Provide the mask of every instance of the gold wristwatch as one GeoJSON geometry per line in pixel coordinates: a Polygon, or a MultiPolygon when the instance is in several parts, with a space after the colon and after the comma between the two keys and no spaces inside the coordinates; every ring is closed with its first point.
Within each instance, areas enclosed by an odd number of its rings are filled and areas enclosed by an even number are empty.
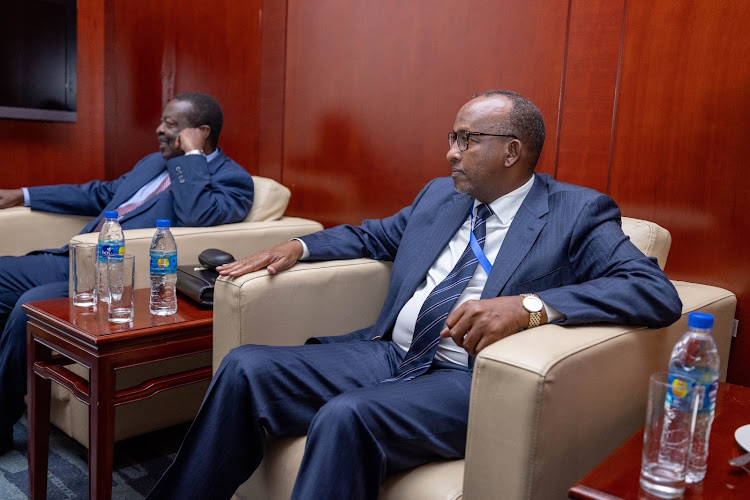
{"type": "Polygon", "coordinates": [[[523,298],[522,305],[527,312],[529,312],[529,320],[528,329],[540,326],[541,322],[541,312],[543,308],[543,302],[536,294],[521,294],[523,298]]]}

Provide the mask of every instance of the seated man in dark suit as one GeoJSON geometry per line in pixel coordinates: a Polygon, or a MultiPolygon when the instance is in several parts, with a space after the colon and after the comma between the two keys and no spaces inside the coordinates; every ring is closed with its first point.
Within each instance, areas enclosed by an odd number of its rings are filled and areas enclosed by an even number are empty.
{"type": "Polygon", "coordinates": [[[377,498],[381,482],[389,474],[436,460],[462,458],[465,451],[473,357],[488,345],[520,331],[548,322],[566,325],[603,322],[663,327],[680,318],[681,302],[676,291],[653,258],[646,258],[621,231],[619,210],[613,199],[596,191],[555,181],[550,176],[533,172],[546,135],[541,113],[531,101],[511,91],[493,91],[475,96],[459,110],[448,142],[452,178],[436,178],[423,189],[412,204],[387,219],[364,221],[360,227],[339,226],[293,240],[219,268],[222,275],[236,276],[265,267],[271,275],[286,270],[300,260],[321,260],[365,257],[393,261],[388,295],[376,324],[345,336],[316,338],[302,346],[241,346],[231,351],[220,364],[203,404],[173,464],[152,491],[150,498],[228,498],[261,462],[265,432],[278,437],[307,435],[307,444],[293,492],[293,498],[377,498]]]}
{"type": "MultiPolygon", "coordinates": [[[[159,142],[159,153],[150,154],[139,161],[131,171],[112,181],[92,181],[86,184],[44,186],[0,191],[0,209],[23,203],[33,209],[66,214],[89,215],[94,218],[80,233],[99,231],[106,210],[118,210],[119,222],[124,229],[155,227],[157,219],[170,219],[172,226],[210,226],[241,221],[247,216],[253,201],[253,184],[250,174],[218,149],[218,141],[223,122],[223,113],[217,101],[207,94],[189,93],[176,96],[167,103],[156,131],[159,142]]],[[[21,257],[0,257],[0,395],[0,454],[12,444],[12,426],[23,413],[26,388],[26,315],[20,306],[26,302],[68,296],[68,249],[67,245],[63,248],[36,251],[21,257]]]]}

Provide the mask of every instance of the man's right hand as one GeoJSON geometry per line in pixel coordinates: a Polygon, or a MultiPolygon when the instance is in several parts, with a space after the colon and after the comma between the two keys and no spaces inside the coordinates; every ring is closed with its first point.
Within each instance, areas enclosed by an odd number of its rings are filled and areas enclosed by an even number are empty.
{"type": "Polygon", "coordinates": [[[303,255],[303,246],[301,242],[297,240],[292,240],[261,251],[239,260],[220,266],[216,268],[220,275],[235,277],[243,275],[263,268],[267,268],[268,272],[272,275],[285,270],[293,266],[303,255]]]}
{"type": "Polygon", "coordinates": [[[6,208],[22,204],[24,199],[22,189],[0,189],[0,208],[6,208]]]}

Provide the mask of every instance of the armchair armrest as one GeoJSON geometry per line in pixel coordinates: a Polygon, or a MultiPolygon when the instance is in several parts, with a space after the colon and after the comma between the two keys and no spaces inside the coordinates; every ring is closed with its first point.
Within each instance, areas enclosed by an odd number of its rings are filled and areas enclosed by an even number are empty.
{"type": "Polygon", "coordinates": [[[367,259],[353,259],[310,263],[300,262],[293,267],[276,275],[269,275],[265,269],[236,278],[219,277],[214,292],[214,334],[213,365],[215,370],[224,356],[233,348],[244,344],[299,345],[311,336],[343,334],[374,324],[385,299],[388,287],[391,264],[367,259]]]}
{"type": "Polygon", "coordinates": [[[651,373],[666,370],[673,345],[686,329],[688,313],[697,309],[715,315],[714,335],[721,360],[721,379],[725,380],[736,301],[734,294],[716,287],[683,282],[674,282],[683,302],[683,316],[670,327],[658,329],[605,325],[566,327],[547,325],[514,335],[492,345],[481,352],[475,363],[470,410],[463,494],[468,498],[489,498],[501,490],[506,498],[564,498],[568,488],[644,424],[648,378],[651,373]]]}
{"type": "Polygon", "coordinates": [[[0,241],[0,255],[17,256],[36,250],[58,248],[63,246],[69,241],[71,234],[77,234],[92,218],[88,216],[65,215],[40,211],[33,211],[27,207],[13,207],[0,210],[0,233],[4,236],[0,241]]]}
{"type": "MultiPolygon", "coordinates": [[[[292,217],[283,217],[277,220],[250,222],[242,222],[209,227],[176,227],[171,229],[178,246],[178,265],[198,264],[198,254],[207,248],[217,248],[229,252],[237,258],[241,258],[255,252],[282,242],[291,238],[311,233],[322,229],[322,224],[307,219],[292,217]]],[[[135,288],[149,288],[148,255],[155,228],[124,230],[126,253],[136,255],[135,288]]],[[[69,242],[79,241],[97,243],[98,233],[89,233],[75,236],[69,242]]]]}

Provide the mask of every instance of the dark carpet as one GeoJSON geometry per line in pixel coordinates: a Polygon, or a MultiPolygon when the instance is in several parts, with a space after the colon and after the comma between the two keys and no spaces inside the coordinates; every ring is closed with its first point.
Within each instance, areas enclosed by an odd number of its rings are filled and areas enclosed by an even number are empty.
{"type": "MultiPolygon", "coordinates": [[[[172,461],[187,430],[189,423],[115,443],[112,497],[116,500],[138,500],[143,499],[172,461]]],[[[88,468],[87,449],[51,425],[50,430],[50,449],[48,471],[48,500],[88,499],[88,468]]],[[[25,415],[14,427],[14,448],[0,456],[0,500],[28,500],[28,466],[27,447],[28,437],[27,420],[25,415]]]]}

